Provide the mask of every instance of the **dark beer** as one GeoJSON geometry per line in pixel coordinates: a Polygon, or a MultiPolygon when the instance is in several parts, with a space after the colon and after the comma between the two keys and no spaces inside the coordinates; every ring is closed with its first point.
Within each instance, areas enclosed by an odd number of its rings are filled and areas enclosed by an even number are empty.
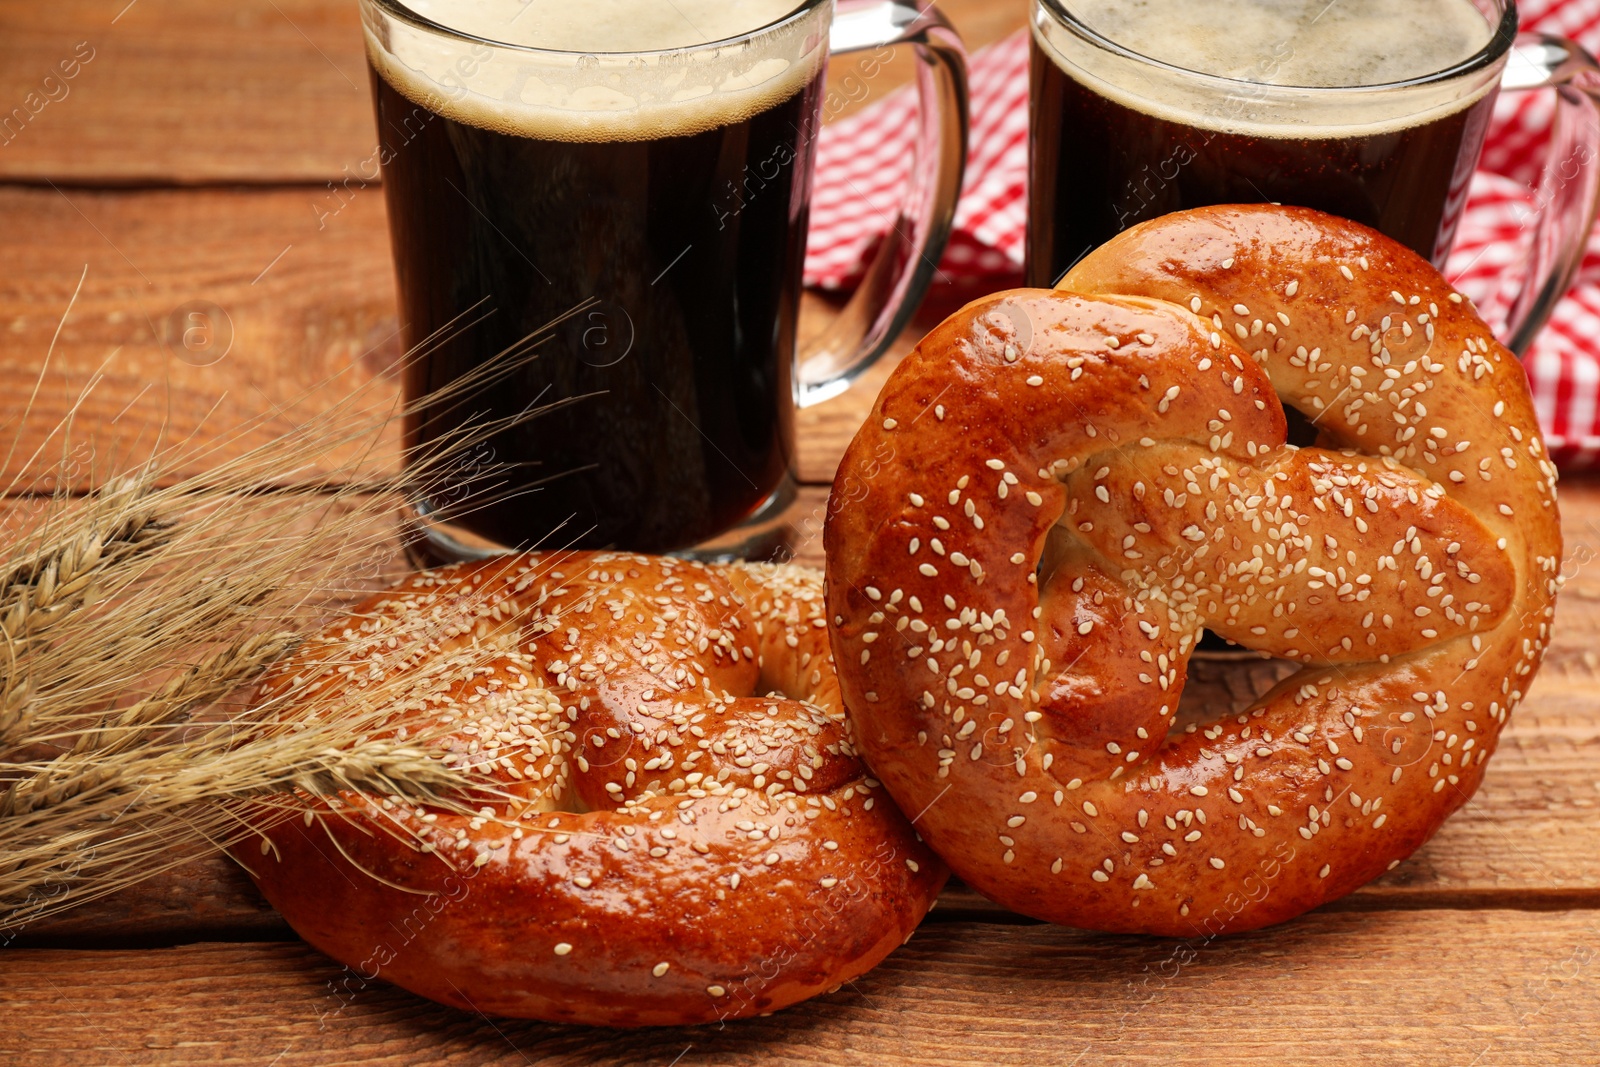
{"type": "MultiPolygon", "coordinates": [[[[1216,203],[1278,202],[1323,210],[1372,226],[1441,265],[1448,254],[1492,109],[1495,91],[1491,85],[1451,105],[1433,106],[1425,122],[1361,112],[1300,124],[1264,88],[1259,100],[1245,84],[1224,95],[1213,83],[1151,99],[1174,80],[1148,79],[1131,91],[1084,75],[1035,33],[1032,43],[1030,177],[1027,281],[1037,287],[1051,284],[1082,255],[1128,226],[1177,210],[1216,203]]],[[[1468,0],[1440,0],[1383,8],[1390,0],[1340,0],[1320,27],[1297,26],[1292,18],[1267,22],[1264,10],[1280,16],[1296,3],[1266,5],[1240,0],[1195,5],[1177,0],[1066,0],[1070,12],[1136,9],[1141,19],[1116,20],[1114,40],[1137,53],[1208,73],[1274,85],[1347,86],[1419,77],[1463,63],[1488,42],[1491,28],[1468,0]],[[1414,18],[1417,24],[1405,29],[1373,24],[1383,18],[1414,18]]]]}
{"type": "Polygon", "coordinates": [[[426,106],[424,93],[374,70],[373,79],[405,339],[415,346],[482,302],[483,320],[447,338],[408,368],[407,395],[415,398],[457,380],[587,299],[599,303],[559,326],[527,365],[472,397],[428,409],[406,423],[407,444],[423,446],[470,423],[513,416],[530,405],[552,406],[449,465],[450,488],[422,506],[503,547],[562,545],[665,551],[689,547],[740,523],[784,482],[794,464],[792,371],[814,136],[819,118],[820,71],[803,72],[786,95],[730,120],[718,101],[665,109],[659,127],[592,134],[559,117],[543,125],[538,110],[426,106]]]}

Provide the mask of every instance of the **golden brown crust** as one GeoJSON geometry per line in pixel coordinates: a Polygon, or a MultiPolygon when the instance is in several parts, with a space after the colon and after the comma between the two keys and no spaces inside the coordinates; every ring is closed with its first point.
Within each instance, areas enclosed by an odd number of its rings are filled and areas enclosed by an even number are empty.
{"type": "Polygon", "coordinates": [[[444,1003],[493,1014],[618,1026],[696,1023],[775,1010],[829,989],[869,969],[910,936],[942,885],[946,872],[854,757],[825,634],[820,575],[796,567],[718,566],[623,554],[532,554],[427,572],[364,604],[276,669],[262,687],[263,700],[358,699],[397,670],[416,680],[392,732],[448,727],[440,746],[494,780],[513,800],[486,806],[478,820],[352,793],[316,817],[264,828],[265,854],[247,860],[263,892],[303,937],[364,980],[377,976],[444,1003]]]}
{"type": "Polygon", "coordinates": [[[1181,935],[1242,931],[1285,919],[1356,888],[1407,856],[1474,792],[1506,718],[1527,688],[1549,636],[1561,549],[1553,481],[1521,368],[1458,295],[1422,259],[1366,228],[1310,211],[1251,205],[1182,212],[1132,229],[1084,259],[1055,292],[1019,289],[971,304],[933,331],[894,373],[839,469],[841,481],[870,463],[878,472],[836,499],[826,531],[829,606],[844,690],[866,759],[957,874],[994,899],[1033,916],[1084,927],[1181,935]],[[1169,737],[1190,654],[1203,629],[1306,666],[1242,715],[1169,737]],[[1322,448],[1287,447],[1283,403],[1315,420],[1322,448]]]}

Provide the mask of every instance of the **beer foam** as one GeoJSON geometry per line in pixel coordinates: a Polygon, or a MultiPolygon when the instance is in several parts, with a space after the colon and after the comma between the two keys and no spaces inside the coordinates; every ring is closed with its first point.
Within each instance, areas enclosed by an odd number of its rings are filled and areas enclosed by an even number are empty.
{"type": "Polygon", "coordinates": [[[491,43],[472,45],[391,20],[378,31],[369,17],[366,32],[369,58],[378,74],[407,98],[455,121],[513,135],[568,142],[637,141],[697,133],[738,122],[786,100],[816,76],[825,60],[830,4],[746,41],[715,45],[767,27],[799,9],[799,0],[408,0],[410,10],[438,24],[491,43]]]}
{"type": "Polygon", "coordinates": [[[1356,89],[1424,78],[1465,63],[1490,43],[1495,29],[1469,0],[1178,0],[1062,0],[1067,11],[1103,37],[1139,55],[1189,71],[1261,86],[1259,93],[1245,87],[1223,93],[1215,86],[1133,61],[1086,43],[1045,16],[1034,19],[1035,38],[1063,71],[1103,95],[1155,117],[1206,128],[1265,137],[1351,136],[1377,133],[1422,124],[1471,105],[1493,86],[1493,79],[1476,78],[1467,92],[1457,80],[1365,93],[1340,93],[1337,100],[1315,90],[1356,89]]]}
{"type": "Polygon", "coordinates": [[[582,53],[659,51],[701,45],[745,35],[782,18],[798,8],[799,0],[408,0],[406,6],[417,14],[456,31],[502,43],[582,53]]]}
{"type": "Polygon", "coordinates": [[[1468,0],[1260,0],[1088,0],[1067,0],[1065,8],[1099,34],[1141,55],[1207,74],[1286,86],[1323,87],[1370,86],[1424,77],[1464,62],[1488,43],[1493,30],[1468,0]],[[1264,70],[1258,60],[1276,56],[1276,62],[1264,70]]]}

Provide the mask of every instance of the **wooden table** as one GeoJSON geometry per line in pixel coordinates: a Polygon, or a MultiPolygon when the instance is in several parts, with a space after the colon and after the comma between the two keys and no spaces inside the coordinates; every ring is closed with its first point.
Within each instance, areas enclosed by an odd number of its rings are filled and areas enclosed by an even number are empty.
{"type": "MultiPolygon", "coordinates": [[[[1127,1063],[1600,1064],[1600,637],[1600,485],[1579,481],[1563,487],[1569,582],[1545,669],[1506,734],[1479,796],[1408,863],[1347,899],[1279,928],[1212,941],[1110,937],[1030,923],[953,887],[912,941],[869,976],[794,1010],[725,1027],[619,1033],[486,1019],[438,1007],[380,983],[336,996],[334,964],[304,946],[226,862],[210,858],[26,933],[0,956],[0,1062],[38,1064],[292,1064],[1127,1063]]],[[[6,0],[0,7],[0,120],[13,106],[29,109],[0,130],[0,408],[12,428],[36,380],[42,382],[24,446],[100,377],[80,408],[102,455],[150,443],[156,431],[213,440],[258,418],[239,446],[284,429],[348,390],[383,378],[399,347],[382,192],[352,176],[372,151],[373,135],[354,0],[6,0]],[[216,331],[187,349],[181,336],[198,308],[216,331]],[[67,60],[72,78],[44,81],[67,60]]],[[[800,421],[803,507],[819,515],[836,462],[887,369],[800,421]]],[[[962,0],[948,5],[973,44],[988,43],[1022,23],[1021,0],[962,0]]],[[[1215,663],[1195,670],[1213,700],[1248,699],[1249,668],[1215,663]]],[[[905,76],[900,60],[869,87],[876,98],[905,76]]],[[[808,297],[807,329],[826,321],[830,306],[808,297]]],[[[815,538],[801,544],[801,559],[821,559],[815,538]]]]}

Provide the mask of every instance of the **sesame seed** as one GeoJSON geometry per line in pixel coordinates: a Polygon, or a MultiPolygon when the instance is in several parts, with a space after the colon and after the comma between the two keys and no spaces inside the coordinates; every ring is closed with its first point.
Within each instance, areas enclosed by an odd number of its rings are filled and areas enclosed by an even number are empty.
{"type": "Polygon", "coordinates": [[[564,942],[554,945],[554,951],[555,955],[560,956],[565,956],[571,953],[573,946],[569,943],[564,942]]]}
{"type": "Polygon", "coordinates": [[[652,971],[653,977],[663,977],[668,971],[671,965],[667,962],[660,962],[653,967],[652,971]]]}

